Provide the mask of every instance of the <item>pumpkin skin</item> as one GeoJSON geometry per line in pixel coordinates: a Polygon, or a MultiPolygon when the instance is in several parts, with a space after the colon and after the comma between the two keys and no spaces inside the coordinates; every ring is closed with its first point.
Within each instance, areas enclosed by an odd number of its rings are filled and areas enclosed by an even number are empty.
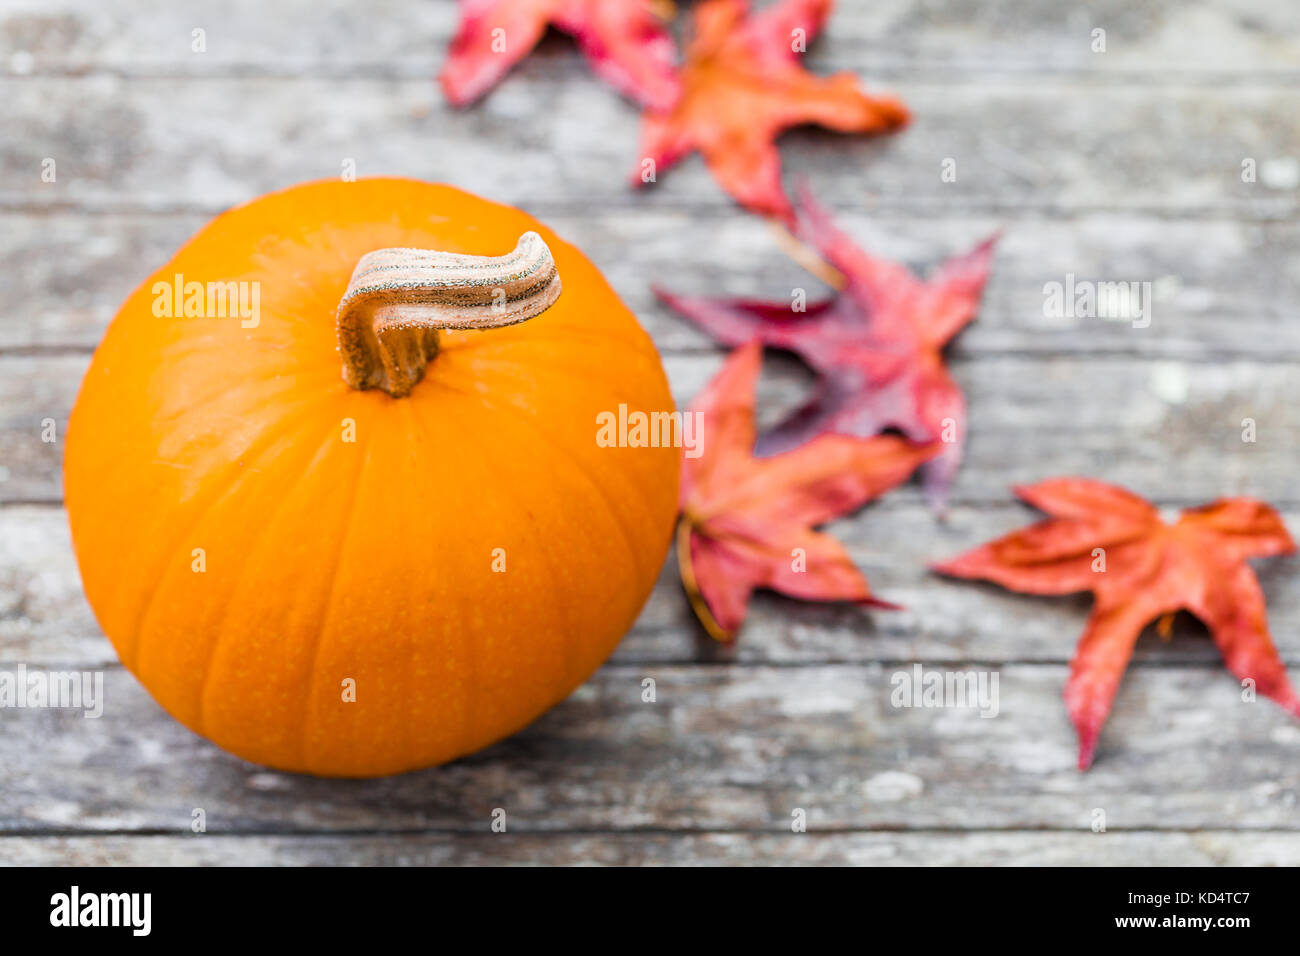
{"type": "Polygon", "coordinates": [[[64,469],[65,497],[85,593],[123,663],[175,719],[243,759],[281,769],[330,776],[376,776],[439,764],[513,734],[566,696],[596,669],[631,626],[652,589],[671,538],[676,507],[679,451],[670,447],[600,447],[596,416],[619,409],[673,411],[673,402],[653,343],[592,263],[528,215],[445,186],[395,179],[308,183],[261,198],[214,219],[126,300],[95,354],[70,417],[64,469]],[[551,248],[564,290],[553,307],[523,324],[484,331],[445,332],[421,382],[404,399],[344,384],[336,336],[336,309],[359,257],[375,248],[411,247],[494,256],[508,252],[528,229],[537,231],[551,248]],[[235,317],[156,317],[154,283],[171,283],[177,273],[187,282],[260,282],[260,318],[255,328],[235,317]]]}

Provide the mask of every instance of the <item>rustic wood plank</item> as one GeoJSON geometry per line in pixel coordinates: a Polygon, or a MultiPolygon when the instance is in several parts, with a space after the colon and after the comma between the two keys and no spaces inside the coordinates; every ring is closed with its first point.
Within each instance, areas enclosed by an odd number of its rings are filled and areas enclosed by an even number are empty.
{"type": "MultiPolygon", "coordinates": [[[[1300,381],[1288,363],[1162,361],[1105,356],[1097,357],[1009,355],[955,361],[953,372],[967,392],[971,408],[970,441],[954,493],[957,502],[1006,502],[1010,484],[1066,473],[1097,475],[1164,502],[1196,502],[1227,494],[1253,494],[1282,503],[1295,500],[1293,437],[1300,433],[1300,381]],[[1243,420],[1255,420],[1257,441],[1243,442],[1243,420]]],[[[0,356],[0,467],[0,501],[52,501],[60,498],[61,438],[88,356],[78,355],[0,356]],[[42,421],[55,419],[59,442],[42,441],[42,421]]],[[[799,403],[810,384],[809,373],[794,362],[777,356],[767,363],[759,392],[760,423],[769,424],[799,403]]],[[[678,404],[686,404],[722,364],[720,352],[668,354],[665,363],[678,404]]]]}
{"type": "Polygon", "coordinates": [[[208,832],[393,832],[415,830],[482,832],[496,807],[505,809],[512,832],[624,829],[685,830],[738,829],[788,833],[794,809],[804,809],[810,829],[1089,829],[1096,809],[1104,810],[1108,829],[1297,829],[1300,727],[1271,702],[1241,703],[1234,680],[1212,668],[1136,668],[1122,687],[1091,772],[1075,770],[1075,742],[1061,700],[1063,665],[1010,665],[998,667],[1000,712],[986,720],[974,709],[897,708],[890,704],[894,666],[727,667],[609,665],[532,727],[491,749],[442,768],[374,781],[332,781],[265,771],[224,754],[165,716],[129,674],[119,669],[105,671],[105,713],[95,720],[69,710],[6,709],[0,753],[7,783],[0,795],[0,831],[188,831],[194,808],[204,809],[208,832]],[[656,702],[642,703],[642,679],[656,680],[656,702]]]}
{"type": "Polygon", "coordinates": [[[407,866],[551,865],[653,866],[821,865],[826,866],[1293,866],[1300,862],[1300,833],[1204,831],[1195,833],[1161,832],[981,832],[960,834],[915,832],[852,832],[788,834],[744,833],[457,834],[417,833],[398,836],[145,836],[7,837],[0,839],[0,864],[82,866],[309,866],[332,865],[407,866]]]}
{"type": "MultiPolygon", "coordinates": [[[[1005,225],[979,319],[954,343],[954,357],[1004,353],[1113,353],[1199,359],[1257,356],[1271,361],[1300,357],[1300,322],[1293,321],[1300,296],[1300,274],[1287,264],[1300,259],[1300,230],[1295,223],[1242,223],[1225,219],[1161,220],[1125,214],[1088,216],[1067,221],[1023,216],[1010,223],[984,216],[935,220],[844,210],[839,213],[843,228],[875,253],[907,263],[922,274],[1005,225]],[[1065,282],[1069,273],[1084,281],[1150,281],[1154,297],[1150,327],[1134,328],[1131,322],[1045,314],[1044,284],[1065,282]]],[[[54,212],[0,214],[0,260],[9,263],[10,281],[0,287],[0,351],[93,347],[125,296],[207,221],[205,214],[93,214],[54,212]]],[[[645,209],[633,217],[572,210],[547,215],[548,225],[590,255],[664,351],[706,348],[708,339],[657,303],[650,290],[654,281],[690,294],[750,296],[788,302],[797,287],[815,300],[824,287],[783,254],[766,224],[738,210],[723,210],[704,216],[684,210],[645,209]]]]}
{"type": "MultiPolygon", "coordinates": [[[[1108,4],[1096,11],[1066,9],[1051,0],[1010,3],[957,2],[937,5],[911,0],[868,4],[846,0],[838,5],[828,30],[810,52],[821,69],[864,68],[873,73],[917,72],[1034,73],[1066,71],[1195,79],[1225,73],[1294,75],[1300,18],[1292,5],[1248,3],[1237,0],[1159,0],[1138,5],[1108,4]],[[1092,52],[1092,29],[1107,29],[1106,53],[1092,52]]],[[[273,10],[255,0],[189,3],[182,7],[159,0],[110,5],[88,0],[8,0],[0,14],[0,61],[19,74],[109,70],[127,75],[292,74],[311,70],[339,75],[376,74],[420,77],[434,74],[457,21],[452,1],[369,0],[364,13],[348,3],[278,0],[273,10]],[[207,51],[198,55],[191,50],[191,31],[197,26],[207,30],[207,51]]],[[[568,41],[547,41],[523,68],[530,79],[547,68],[575,70],[577,56],[568,41]]]]}
{"type": "MultiPolygon", "coordinates": [[[[538,211],[579,207],[630,215],[649,209],[727,210],[732,206],[696,157],[663,174],[652,189],[632,190],[628,178],[638,170],[638,114],[570,70],[562,77],[506,86],[477,109],[449,113],[429,81],[313,78],[253,79],[74,77],[0,79],[8,134],[0,158],[0,208],[219,209],[303,180],[340,176],[350,159],[359,175],[392,174],[454,182],[474,192],[538,211]],[[44,159],[57,161],[57,182],[41,181],[44,159]]],[[[809,130],[785,137],[786,171],[811,176],[825,202],[944,218],[967,213],[1074,215],[1085,210],[1142,210],[1163,216],[1227,215],[1261,221],[1294,217],[1297,190],[1241,181],[1241,162],[1300,155],[1300,128],[1286,121],[1295,107],[1292,90],[1258,85],[1171,90],[1139,85],[1098,90],[1086,82],[1048,77],[1030,85],[897,83],[918,118],[905,135],[873,140],[809,130]],[[957,162],[957,182],[941,181],[941,163],[950,157],[957,162]]]]}
{"type": "MultiPolygon", "coordinates": [[[[832,526],[880,595],[906,606],[899,612],[870,612],[847,605],[810,605],[770,595],[757,596],[739,643],[727,649],[703,637],[682,594],[675,564],[670,558],[636,626],[619,647],[613,660],[627,664],[716,663],[805,665],[809,664],[922,661],[941,663],[965,660],[994,664],[1013,662],[1067,663],[1086,617],[1089,597],[1046,599],[1015,595],[990,586],[950,581],[928,573],[926,563],[955,553],[1033,519],[1032,511],[1013,505],[955,508],[941,527],[923,506],[890,498],[832,526]]],[[[113,648],[100,632],[82,593],[63,511],[52,507],[0,507],[0,665],[102,667],[116,664],[113,648]]],[[[1300,568],[1300,557],[1257,562],[1276,642],[1291,666],[1300,666],[1300,590],[1289,585],[1300,568]]],[[[1137,660],[1146,664],[1218,667],[1218,652],[1200,624],[1181,616],[1172,641],[1160,641],[1151,633],[1139,643],[1137,660]]],[[[1300,529],[1300,510],[1285,515],[1292,529],[1300,529]]]]}

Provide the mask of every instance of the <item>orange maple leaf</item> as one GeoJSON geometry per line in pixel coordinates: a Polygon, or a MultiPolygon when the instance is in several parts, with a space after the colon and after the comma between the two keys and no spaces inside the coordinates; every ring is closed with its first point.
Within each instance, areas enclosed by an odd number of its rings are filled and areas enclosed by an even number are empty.
{"type": "Polygon", "coordinates": [[[1019,497],[1052,517],[933,567],[943,575],[990,580],[1017,592],[1051,595],[1090,591],[1095,595],[1094,609],[1078,645],[1065,690],[1067,708],[1080,740],[1079,769],[1090,766],[1100,733],[1140,632],[1152,621],[1166,622],[1179,610],[1187,610],[1208,626],[1229,670],[1239,678],[1253,680],[1257,690],[1300,717],[1300,705],[1269,633],[1263,592],[1246,558],[1294,553],[1295,546],[1278,513],[1270,505],[1248,498],[1221,499],[1205,506],[1184,510],[1176,524],[1166,524],[1155,507],[1125,489],[1083,478],[1060,478],[1014,489],[1019,497]]]}
{"type": "MultiPolygon", "coordinates": [[[[693,33],[682,74],[683,94],[671,110],[647,112],[643,125],[642,161],[657,173],[698,149],[715,178],[739,203],[754,211],[790,219],[790,205],[780,182],[780,156],[774,139],[786,128],[811,123],[844,132],[880,132],[897,130],[909,121],[909,111],[898,99],[872,97],[863,92],[852,72],[821,78],[806,71],[798,61],[805,43],[819,31],[833,7],[833,0],[785,0],[750,16],[747,0],[709,0],[696,8],[693,33]]],[[[633,181],[646,183],[645,165],[633,181]]]]}
{"type": "Polygon", "coordinates": [[[711,635],[720,640],[731,640],[745,618],[749,597],[756,588],[772,589],[806,601],[850,601],[893,608],[872,596],[867,582],[841,544],[830,535],[814,531],[813,527],[845,514],[905,480],[920,464],[940,451],[941,444],[920,445],[894,435],[859,438],[825,434],[792,451],[768,458],[755,458],[754,390],[763,352],[756,341],[737,349],[691,408],[700,418],[699,433],[703,454],[696,458],[684,457],[680,497],[681,521],[678,531],[678,556],[684,587],[699,618],[711,635]]]}

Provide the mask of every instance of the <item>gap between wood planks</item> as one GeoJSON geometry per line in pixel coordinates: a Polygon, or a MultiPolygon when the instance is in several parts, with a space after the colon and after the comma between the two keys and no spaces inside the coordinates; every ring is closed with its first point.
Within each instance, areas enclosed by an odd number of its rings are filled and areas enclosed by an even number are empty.
{"type": "MultiPolygon", "coordinates": [[[[957,201],[940,198],[910,198],[895,200],[877,194],[869,204],[847,210],[853,213],[953,221],[1003,217],[1013,222],[1033,218],[1069,223],[1100,215],[1127,216],[1170,222],[1200,221],[1240,223],[1250,225],[1293,224],[1297,215],[1297,201],[1284,195],[1245,203],[1177,207],[1119,203],[1113,204],[1059,205],[1048,202],[957,201]]],[[[119,200],[101,197],[69,201],[36,201],[0,196],[0,213],[36,215],[66,213],[94,216],[134,215],[159,217],[189,215],[213,217],[240,204],[229,202],[214,203],[152,202],[135,197],[119,200]]],[[[651,204],[648,193],[628,195],[624,200],[603,202],[605,213],[632,212],[704,213],[701,218],[735,213],[738,207],[724,198],[703,200],[657,197],[651,204]]],[[[543,221],[550,217],[578,214],[586,211],[572,201],[533,200],[515,197],[510,203],[543,221]]],[[[846,211],[837,205],[835,212],[846,211]]]]}
{"type": "MultiPolygon", "coordinates": [[[[1005,659],[912,657],[908,658],[823,658],[796,660],[736,658],[732,659],[688,658],[669,658],[623,656],[609,659],[599,668],[606,671],[687,668],[790,670],[816,670],[836,667],[882,669],[908,667],[920,663],[929,668],[971,669],[1040,668],[1062,669],[1070,664],[1070,658],[1050,659],[1043,658],[1005,659]]],[[[1127,665],[1128,670],[1139,669],[1223,672],[1221,659],[1185,660],[1144,659],[1135,657],[1127,665]]],[[[43,672],[86,668],[88,661],[43,662],[27,666],[43,672]]],[[[94,670],[109,672],[126,671],[120,660],[91,662],[94,670]]],[[[678,628],[654,628],[638,631],[642,637],[678,628]]],[[[1284,659],[1288,666],[1300,665],[1300,658],[1284,659]]],[[[0,669],[16,662],[0,659],[0,669]]],[[[701,644],[708,638],[701,634],[701,644]]],[[[1154,629],[1154,621],[1147,629],[1154,629]]]]}
{"type": "MultiPolygon", "coordinates": [[[[836,57],[819,56],[814,48],[809,66],[822,75],[850,69],[873,87],[899,81],[931,86],[973,86],[972,79],[996,81],[988,85],[1019,86],[1048,82],[1083,82],[1090,85],[1172,91],[1231,88],[1241,86],[1287,90],[1300,83],[1300,70],[1282,69],[1191,70],[1160,66],[1144,69],[1126,67],[1102,70],[1034,64],[941,61],[917,62],[917,58],[882,58],[868,48],[860,52],[868,67],[836,57]]],[[[0,81],[29,82],[44,79],[113,79],[123,81],[300,81],[306,77],[342,81],[435,81],[443,59],[436,39],[430,43],[437,52],[426,61],[403,64],[372,62],[332,64],[327,75],[321,62],[306,59],[281,68],[252,61],[227,61],[206,69],[138,68],[119,64],[87,66],[73,62],[34,67],[31,71],[0,73],[0,81]]],[[[528,75],[508,76],[502,82],[570,81],[583,72],[576,51],[572,59],[565,56],[526,58],[513,72],[528,75]]]]}
{"type": "Polygon", "coordinates": [[[1197,828],[1193,827],[1108,826],[1102,834],[1082,827],[982,826],[973,827],[887,824],[875,827],[832,825],[814,827],[803,833],[793,833],[786,825],[767,828],[706,828],[648,826],[535,829],[517,829],[502,833],[446,827],[378,829],[356,828],[329,829],[267,828],[211,830],[195,835],[184,829],[147,828],[90,830],[86,829],[42,828],[11,830],[0,829],[0,841],[30,839],[74,839],[170,837],[185,840],[204,840],[212,838],[241,839],[275,837],[315,838],[319,839],[368,837],[453,836],[459,838],[555,838],[579,836],[658,836],[683,838],[714,835],[723,836],[786,836],[793,838],[882,834],[976,836],[984,834],[1077,834],[1083,838],[1111,834],[1192,835],[1297,834],[1297,829],[1284,827],[1197,828]]]}

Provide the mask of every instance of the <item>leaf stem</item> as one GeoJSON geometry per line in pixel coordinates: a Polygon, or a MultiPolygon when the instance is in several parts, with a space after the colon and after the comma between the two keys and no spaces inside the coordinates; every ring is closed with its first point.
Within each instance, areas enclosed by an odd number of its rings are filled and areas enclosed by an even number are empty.
{"type": "Polygon", "coordinates": [[[685,592],[694,612],[710,637],[722,643],[731,643],[734,639],[734,633],[728,632],[719,624],[709,608],[700,591],[694,573],[690,551],[692,524],[684,518],[678,524],[676,536],[676,548],[679,570],[685,592]]]}

